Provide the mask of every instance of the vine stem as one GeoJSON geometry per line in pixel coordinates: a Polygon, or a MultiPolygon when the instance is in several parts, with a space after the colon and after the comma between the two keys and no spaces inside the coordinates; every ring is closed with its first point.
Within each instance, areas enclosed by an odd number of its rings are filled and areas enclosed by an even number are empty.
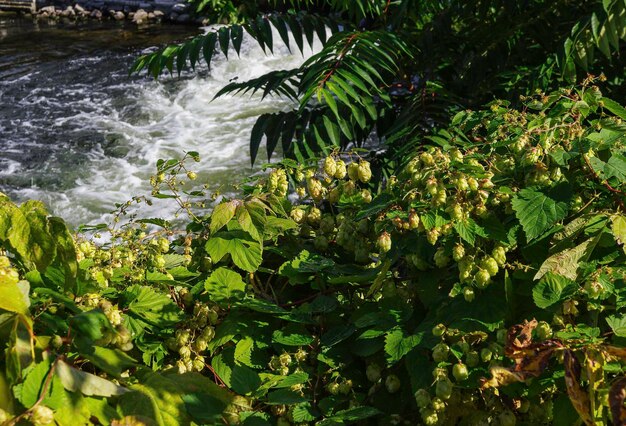
{"type": "Polygon", "coordinates": [[[60,358],[61,357],[57,357],[52,364],[49,371],[46,376],[41,392],[37,400],[32,407],[23,413],[9,421],[5,426],[13,426],[17,424],[20,420],[28,415],[32,412],[34,408],[41,404],[44,399],[53,379],[57,364],[60,358]]]}

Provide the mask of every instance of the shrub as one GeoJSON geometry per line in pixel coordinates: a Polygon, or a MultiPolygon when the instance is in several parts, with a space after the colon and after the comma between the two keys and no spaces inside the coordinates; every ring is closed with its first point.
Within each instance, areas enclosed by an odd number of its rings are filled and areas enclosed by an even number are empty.
{"type": "MultiPolygon", "coordinates": [[[[424,140],[419,150],[406,159],[402,171],[379,186],[372,184],[370,163],[356,153],[334,152],[310,167],[287,160],[244,187],[240,198],[223,199],[207,217],[196,211],[185,230],[176,231],[163,220],[136,221],[112,231],[111,244],[99,247],[83,239],[72,240],[61,220],[49,217],[39,204],[30,201],[18,207],[5,198],[0,201],[1,268],[0,331],[5,347],[0,375],[1,415],[13,423],[25,418],[36,424],[112,423],[117,424],[428,424],[560,424],[620,422],[624,417],[624,315],[626,218],[624,214],[626,109],[602,95],[592,78],[581,87],[525,97],[523,109],[510,108],[506,102],[493,102],[487,110],[457,113],[448,129],[424,140]],[[145,231],[148,224],[163,226],[161,231],[145,231]]],[[[176,189],[176,175],[188,175],[184,160],[161,161],[153,182],[155,195],[175,198],[184,209],[193,210],[176,189]]]]}

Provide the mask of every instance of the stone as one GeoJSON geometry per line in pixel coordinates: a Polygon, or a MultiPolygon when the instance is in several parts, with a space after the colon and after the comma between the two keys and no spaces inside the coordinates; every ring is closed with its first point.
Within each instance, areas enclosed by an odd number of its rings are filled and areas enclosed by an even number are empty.
{"type": "Polygon", "coordinates": [[[137,10],[132,18],[133,22],[134,22],[140,25],[148,20],[148,14],[145,10],[141,9],[137,10]]]}
{"type": "Polygon", "coordinates": [[[55,13],[55,7],[53,6],[48,6],[41,8],[39,11],[40,14],[46,13],[47,14],[55,13]]]}
{"type": "Polygon", "coordinates": [[[61,12],[61,16],[66,17],[74,17],[76,14],[72,6],[68,6],[66,9],[61,12]]]}
{"type": "Polygon", "coordinates": [[[163,12],[159,10],[155,10],[153,13],[154,17],[157,18],[161,18],[165,15],[164,12],[163,12]]]}
{"type": "Polygon", "coordinates": [[[189,8],[189,4],[177,3],[172,7],[172,11],[177,13],[180,14],[187,11],[189,8]]]}
{"type": "Polygon", "coordinates": [[[90,16],[95,19],[102,19],[102,15],[103,16],[101,11],[97,9],[96,9],[91,12],[90,16]]]}
{"type": "Polygon", "coordinates": [[[113,16],[114,19],[120,21],[125,19],[125,15],[122,11],[118,11],[114,13],[113,16]]]}
{"type": "Polygon", "coordinates": [[[182,14],[177,17],[176,22],[181,23],[189,23],[191,19],[191,16],[188,14],[182,14]]]}
{"type": "Polygon", "coordinates": [[[85,10],[81,5],[77,4],[74,6],[74,10],[77,12],[83,14],[81,13],[85,12],[85,10]]]}
{"type": "Polygon", "coordinates": [[[153,12],[149,12],[148,15],[148,19],[150,20],[154,20],[155,18],[155,14],[153,12]]]}

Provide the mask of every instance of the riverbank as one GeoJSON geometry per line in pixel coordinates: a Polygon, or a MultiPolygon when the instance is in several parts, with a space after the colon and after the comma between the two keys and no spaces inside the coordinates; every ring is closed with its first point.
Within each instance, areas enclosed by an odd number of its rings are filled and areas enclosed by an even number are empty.
{"type": "MultiPolygon", "coordinates": [[[[75,1],[53,0],[36,0],[35,4],[28,10],[24,9],[16,11],[36,20],[63,20],[76,21],[92,19],[99,20],[112,20],[119,21],[128,20],[140,26],[164,21],[178,24],[201,25],[207,25],[207,20],[194,14],[189,3],[173,0],[83,0],[75,1]]],[[[2,8],[2,0],[0,0],[0,11],[2,8]]]]}

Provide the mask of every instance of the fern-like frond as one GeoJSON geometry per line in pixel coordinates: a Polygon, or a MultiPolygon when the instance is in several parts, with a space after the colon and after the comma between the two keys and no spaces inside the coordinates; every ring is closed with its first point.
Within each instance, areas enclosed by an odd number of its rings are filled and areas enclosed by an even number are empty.
{"type": "Polygon", "coordinates": [[[243,39],[244,31],[251,35],[257,42],[263,50],[273,52],[275,42],[273,28],[275,29],[283,43],[291,50],[293,46],[290,33],[299,51],[304,53],[305,45],[313,46],[317,35],[321,42],[325,43],[329,33],[339,32],[339,25],[335,20],[320,15],[304,13],[289,13],[287,14],[272,14],[261,16],[244,24],[225,26],[208,32],[178,45],[169,46],[156,52],[140,56],[131,67],[131,73],[137,73],[146,70],[156,79],[165,68],[172,74],[175,68],[179,74],[188,66],[194,68],[201,58],[210,66],[213,55],[219,49],[227,58],[231,46],[239,55],[243,39]]]}
{"type": "Polygon", "coordinates": [[[401,39],[392,33],[381,31],[340,32],[330,38],[322,51],[308,59],[303,66],[304,72],[300,83],[301,109],[306,108],[312,99],[326,104],[332,111],[342,131],[349,138],[353,137],[346,124],[346,113],[357,122],[362,129],[368,127],[367,120],[376,120],[378,116],[375,101],[389,104],[390,98],[387,93],[387,87],[397,75],[401,63],[412,57],[412,53],[401,39]],[[339,105],[345,106],[347,111],[340,111],[339,105]]]}
{"type": "Polygon", "coordinates": [[[261,90],[263,93],[262,98],[275,93],[286,97],[294,101],[298,100],[296,89],[299,82],[298,75],[302,73],[301,68],[297,68],[289,70],[278,70],[269,72],[257,78],[242,82],[232,82],[222,88],[215,96],[215,98],[219,97],[225,94],[245,94],[249,93],[252,95],[261,90]]]}
{"type": "Polygon", "coordinates": [[[576,81],[576,67],[581,68],[584,72],[588,72],[595,61],[598,51],[609,60],[620,51],[620,44],[626,41],[626,0],[605,0],[590,15],[578,21],[572,29],[571,34],[564,42],[564,50],[561,62],[563,75],[568,81],[576,81]]]}

